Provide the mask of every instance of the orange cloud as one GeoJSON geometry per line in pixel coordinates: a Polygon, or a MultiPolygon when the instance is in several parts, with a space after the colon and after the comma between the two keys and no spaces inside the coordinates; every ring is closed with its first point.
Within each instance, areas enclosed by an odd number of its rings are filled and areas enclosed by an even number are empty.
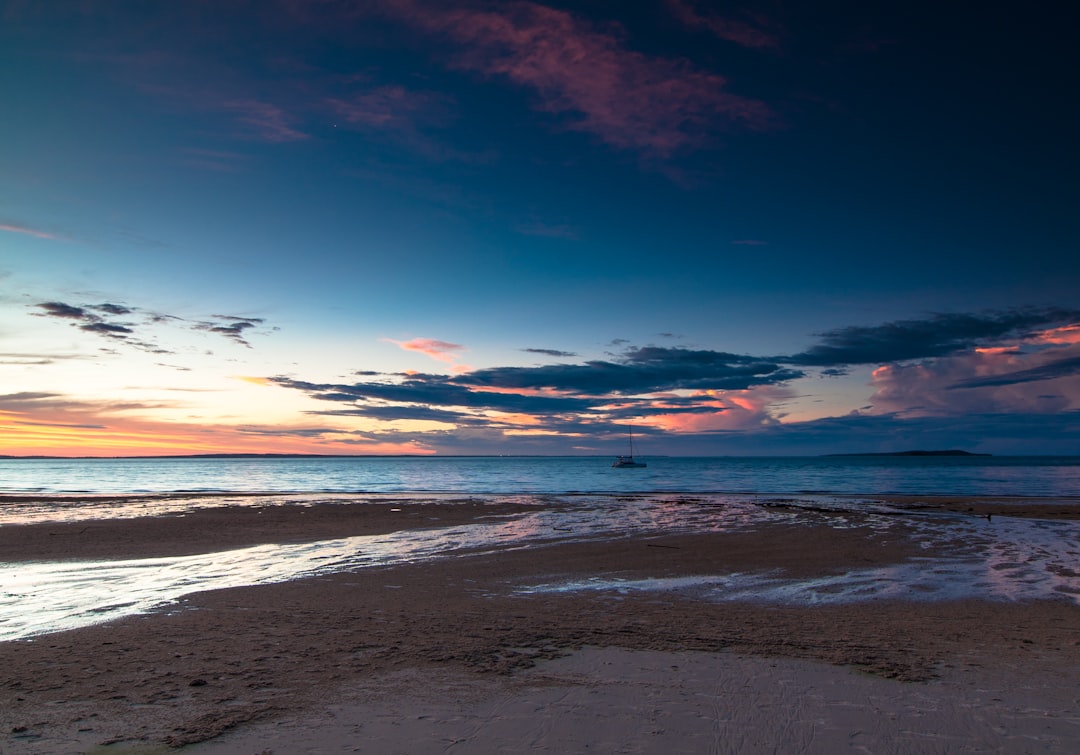
{"type": "Polygon", "coordinates": [[[520,426],[533,426],[538,425],[542,422],[538,418],[532,415],[520,413],[511,413],[492,411],[485,413],[488,417],[497,422],[520,426]]]}
{"type": "Polygon", "coordinates": [[[736,407],[740,408],[746,411],[760,411],[763,405],[760,400],[755,400],[749,397],[743,397],[735,395],[728,397],[728,401],[736,407]]]}
{"type": "Polygon", "coordinates": [[[256,376],[233,375],[232,378],[240,381],[262,386],[271,386],[276,385],[269,378],[256,376]]]}
{"type": "Polygon", "coordinates": [[[392,339],[382,339],[387,342],[392,343],[407,351],[416,351],[436,360],[455,365],[457,352],[465,350],[465,346],[435,339],[425,338],[416,338],[408,341],[399,341],[392,339]]]}
{"type": "Polygon", "coordinates": [[[508,429],[503,431],[505,436],[522,436],[545,437],[582,437],[581,433],[568,432],[552,429],[508,429]]]}
{"type": "Polygon", "coordinates": [[[1063,345],[1080,343],[1080,324],[1074,324],[1057,328],[1046,330],[1035,335],[1035,340],[1042,343],[1059,344],[1063,345]]]}

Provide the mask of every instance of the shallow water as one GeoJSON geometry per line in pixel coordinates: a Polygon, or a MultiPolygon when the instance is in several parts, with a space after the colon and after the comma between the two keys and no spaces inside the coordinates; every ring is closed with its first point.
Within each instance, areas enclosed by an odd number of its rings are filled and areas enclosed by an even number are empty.
{"type": "Polygon", "coordinates": [[[524,592],[600,590],[675,590],[705,601],[746,600],[807,604],[891,598],[933,600],[969,597],[1002,600],[1057,598],[1080,603],[1080,523],[996,516],[992,524],[982,517],[897,511],[886,504],[818,496],[785,502],[786,508],[763,507],[754,497],[711,495],[536,497],[537,509],[519,517],[492,516],[476,524],[443,529],[416,530],[299,544],[265,545],[206,555],[107,562],[52,562],[0,564],[0,640],[16,639],[93,624],[136,613],[167,609],[184,595],[203,590],[277,582],[312,575],[441,558],[462,558],[507,547],[524,548],[595,538],[744,530],[772,521],[901,532],[924,548],[927,557],[878,569],[860,570],[812,579],[787,579],[770,572],[700,575],[672,580],[594,580],[523,587],[524,592]]]}
{"type": "Polygon", "coordinates": [[[540,494],[649,492],[923,494],[952,495],[1061,496],[1080,495],[1080,457],[645,457],[647,469],[612,469],[610,457],[354,457],[96,459],[0,459],[0,493],[79,493],[92,494],[202,492],[329,493],[390,493],[540,494]]]}

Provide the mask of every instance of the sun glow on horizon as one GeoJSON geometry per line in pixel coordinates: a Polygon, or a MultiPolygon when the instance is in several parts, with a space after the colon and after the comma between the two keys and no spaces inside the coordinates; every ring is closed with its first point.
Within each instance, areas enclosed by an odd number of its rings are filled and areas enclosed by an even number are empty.
{"type": "Polygon", "coordinates": [[[15,456],[130,456],[226,454],[413,455],[431,455],[437,453],[416,440],[394,443],[365,439],[361,436],[348,439],[318,436],[304,437],[305,428],[296,428],[291,436],[288,429],[279,428],[263,433],[232,427],[187,427],[135,422],[98,428],[85,428],[14,422],[0,418],[0,454],[15,456]]]}

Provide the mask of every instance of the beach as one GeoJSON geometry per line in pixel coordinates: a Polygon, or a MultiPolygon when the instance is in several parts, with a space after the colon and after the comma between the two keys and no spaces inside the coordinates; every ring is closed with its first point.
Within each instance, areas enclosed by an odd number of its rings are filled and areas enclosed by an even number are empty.
{"type": "MultiPolygon", "coordinates": [[[[933,567],[947,543],[918,539],[919,527],[891,525],[896,515],[854,516],[789,499],[755,502],[768,515],[707,531],[607,530],[594,536],[458,549],[452,558],[429,558],[322,573],[277,582],[192,593],[154,612],[0,644],[3,702],[0,708],[0,750],[5,753],[119,751],[158,746],[201,752],[348,752],[623,751],[656,752],[760,751],[827,752],[845,748],[879,751],[1072,751],[1080,739],[1080,604],[1069,590],[1042,599],[923,599],[912,593],[843,600],[709,599],[720,576],[733,586],[743,575],[768,575],[771,584],[829,584],[852,573],[933,567]]],[[[176,516],[30,524],[0,527],[3,561],[128,558],[209,553],[262,543],[297,543],[380,533],[458,531],[497,521],[505,528],[529,520],[543,503],[480,498],[270,507],[225,505],[176,516]]],[[[1080,509],[1075,501],[1025,507],[1014,501],[955,498],[905,503],[964,518],[963,525],[1022,528],[1026,514],[1044,521],[1074,522],[1080,509]]]]}

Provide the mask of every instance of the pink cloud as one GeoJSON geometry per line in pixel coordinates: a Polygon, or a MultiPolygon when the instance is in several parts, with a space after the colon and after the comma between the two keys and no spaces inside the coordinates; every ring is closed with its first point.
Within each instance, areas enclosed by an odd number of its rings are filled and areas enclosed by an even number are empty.
{"type": "Polygon", "coordinates": [[[1034,340],[1039,343],[1060,344],[1080,344],[1080,324],[1074,324],[1044,331],[1035,335],[1034,340]]]}
{"type": "Polygon", "coordinates": [[[293,128],[289,123],[289,118],[285,112],[273,104],[252,100],[232,100],[223,103],[224,108],[236,113],[237,120],[249,128],[251,136],[260,140],[275,143],[281,143],[308,139],[309,135],[293,128]]]}
{"type": "Polygon", "coordinates": [[[871,400],[874,413],[897,413],[907,416],[959,416],[978,413],[1053,413],[1080,409],[1080,375],[1063,373],[1057,377],[1038,380],[1010,381],[1009,376],[1052,365],[1061,361],[1080,357],[1080,347],[1070,345],[1060,348],[1052,348],[1033,353],[1025,353],[1015,349],[980,349],[969,353],[910,364],[897,364],[880,367],[873,372],[872,382],[875,392],[871,400]]]}
{"type": "Polygon", "coordinates": [[[450,60],[454,67],[508,79],[537,93],[539,111],[578,115],[568,128],[593,133],[613,147],[637,150],[661,156],[702,144],[721,118],[758,129],[769,124],[770,112],[762,102],[725,92],[726,80],[722,76],[697,69],[687,61],[649,56],[626,48],[612,26],[602,31],[568,13],[530,2],[515,2],[497,6],[499,10],[450,9],[411,0],[387,0],[384,7],[416,26],[451,39],[464,48],[450,60]]]}
{"type": "Polygon", "coordinates": [[[694,5],[686,0],[668,0],[668,4],[675,16],[687,26],[706,29],[717,37],[751,49],[774,49],[779,47],[779,40],[773,35],[761,29],[743,22],[713,14],[706,15],[699,12],[694,5]]]}
{"type": "Polygon", "coordinates": [[[647,424],[675,433],[690,433],[716,431],[733,431],[752,430],[778,424],[782,415],[778,409],[793,397],[792,391],[784,386],[770,385],[735,391],[708,391],[703,393],[699,406],[716,408],[716,412],[677,413],[664,414],[662,400],[654,407],[657,412],[648,417],[647,424]]]}
{"type": "Polygon", "coordinates": [[[457,353],[466,350],[464,346],[434,339],[424,338],[417,338],[407,341],[398,341],[391,339],[383,339],[394,344],[405,350],[420,352],[433,359],[451,364],[455,363],[457,359],[457,353]]]}
{"type": "Polygon", "coordinates": [[[61,240],[61,237],[41,230],[17,224],[0,224],[0,231],[15,233],[31,236],[37,238],[51,240],[61,240]]]}

